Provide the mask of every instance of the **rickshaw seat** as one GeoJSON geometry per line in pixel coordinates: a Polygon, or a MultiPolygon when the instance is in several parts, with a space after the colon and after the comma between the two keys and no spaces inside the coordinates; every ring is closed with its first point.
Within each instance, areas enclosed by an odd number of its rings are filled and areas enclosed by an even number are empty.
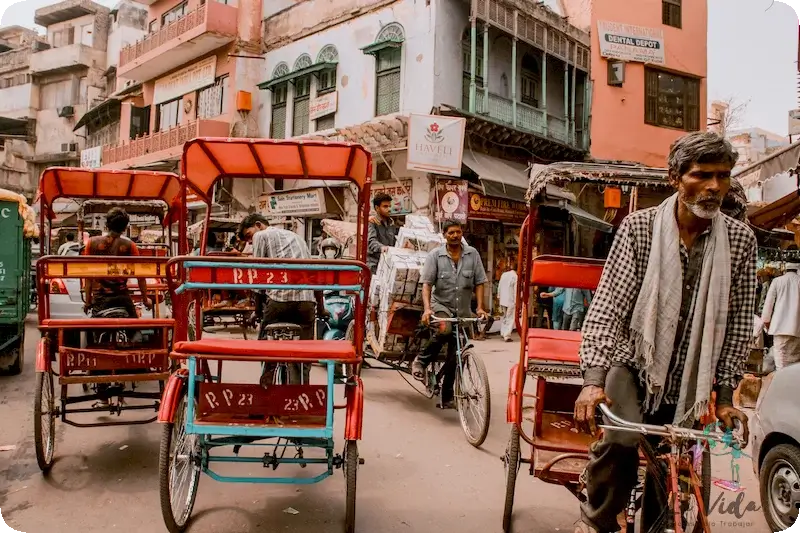
{"type": "Polygon", "coordinates": [[[578,331],[566,331],[537,328],[532,328],[528,330],[527,349],[527,354],[529,359],[561,362],[579,364],[579,352],[581,340],[581,333],[578,331]]]}
{"type": "Polygon", "coordinates": [[[87,317],[82,319],[46,319],[41,321],[40,327],[44,328],[59,329],[79,329],[110,328],[133,328],[137,329],[162,328],[166,327],[173,328],[175,324],[174,319],[154,319],[132,318],[91,318],[87,317]]]}
{"type": "Polygon", "coordinates": [[[292,360],[305,359],[310,361],[329,360],[340,362],[357,362],[357,357],[354,345],[348,341],[310,340],[259,340],[225,339],[212,338],[193,341],[182,341],[175,344],[173,352],[180,355],[219,356],[221,360],[226,356],[264,358],[270,358],[276,360],[292,360]]]}

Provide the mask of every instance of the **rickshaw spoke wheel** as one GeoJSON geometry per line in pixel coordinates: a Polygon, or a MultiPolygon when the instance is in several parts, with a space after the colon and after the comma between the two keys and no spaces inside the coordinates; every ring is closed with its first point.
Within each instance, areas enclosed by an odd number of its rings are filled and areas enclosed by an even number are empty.
{"type": "Polygon", "coordinates": [[[461,354],[462,369],[458,377],[456,385],[456,396],[461,424],[467,440],[471,445],[478,447],[482,445],[488,435],[491,413],[491,404],[489,378],[485,365],[481,358],[477,356],[472,349],[467,349],[461,354]]]}
{"type": "Polygon", "coordinates": [[[47,473],[52,468],[55,446],[55,408],[53,375],[50,370],[36,373],[36,382],[34,410],[34,431],[35,447],[37,462],[42,472],[47,473]]]}
{"type": "Polygon", "coordinates": [[[359,464],[359,458],[357,441],[353,440],[348,440],[345,445],[344,460],[344,472],[346,479],[346,504],[345,533],[355,533],[356,504],[357,471],[359,464]]]}
{"type": "Polygon", "coordinates": [[[184,393],[176,409],[174,422],[164,424],[159,455],[160,498],[163,518],[170,533],[182,533],[187,527],[196,498],[200,474],[200,447],[197,435],[187,435],[185,431],[186,426],[185,422],[187,397],[184,393]]]}
{"type": "Polygon", "coordinates": [[[509,533],[511,530],[516,481],[520,463],[520,440],[519,431],[515,423],[511,428],[511,433],[504,458],[503,457],[506,476],[506,492],[503,519],[503,529],[504,533],[509,533]]]}

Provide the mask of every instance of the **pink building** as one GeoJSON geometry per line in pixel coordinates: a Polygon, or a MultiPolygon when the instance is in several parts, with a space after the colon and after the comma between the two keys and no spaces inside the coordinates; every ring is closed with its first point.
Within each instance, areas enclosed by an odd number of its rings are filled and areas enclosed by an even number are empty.
{"type": "Polygon", "coordinates": [[[617,0],[561,0],[571,23],[591,33],[591,73],[592,89],[590,130],[591,156],[597,159],[634,161],[653,166],[664,166],[671,142],[687,132],[706,129],[707,73],[707,2],[683,2],[679,0],[638,0],[634,2],[621,2],[617,0]]]}

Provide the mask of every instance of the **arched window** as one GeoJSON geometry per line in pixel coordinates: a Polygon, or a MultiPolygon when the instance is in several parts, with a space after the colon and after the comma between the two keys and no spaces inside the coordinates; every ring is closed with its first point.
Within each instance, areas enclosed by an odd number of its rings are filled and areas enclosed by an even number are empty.
{"type": "MultiPolygon", "coordinates": [[[[320,51],[317,57],[317,64],[327,64],[332,66],[321,71],[317,75],[317,96],[335,92],[337,84],[337,75],[338,51],[334,45],[326,45],[320,51]]],[[[315,129],[317,131],[327,130],[335,127],[335,111],[327,115],[321,117],[316,120],[315,129]]]]}
{"type": "MultiPolygon", "coordinates": [[[[471,76],[471,28],[467,26],[462,35],[462,69],[463,73],[462,88],[462,105],[465,110],[469,109],[469,103],[471,76]]],[[[477,36],[476,53],[476,87],[480,89],[484,88],[483,63],[483,32],[479,31],[477,36]]]]}
{"type": "MultiPolygon", "coordinates": [[[[277,85],[271,89],[272,95],[271,117],[270,128],[270,138],[277,139],[283,139],[286,135],[286,118],[287,111],[286,107],[287,101],[288,81],[277,85]]],[[[280,62],[274,69],[271,79],[277,79],[290,73],[289,65],[284,62],[280,62]]]]}
{"type": "Polygon", "coordinates": [[[373,45],[380,48],[375,52],[376,66],[376,116],[386,115],[400,111],[402,46],[405,37],[403,27],[397,23],[391,23],[381,28],[373,45]]]}
{"type": "Polygon", "coordinates": [[[312,66],[313,62],[309,54],[303,54],[299,56],[295,62],[293,70],[295,72],[308,67],[312,66]]]}
{"type": "MultiPolygon", "coordinates": [[[[293,111],[292,136],[299,136],[309,133],[310,88],[311,78],[310,74],[297,77],[293,81],[294,90],[293,103],[293,111]]],[[[309,54],[303,54],[295,61],[293,72],[297,72],[301,70],[312,66],[313,62],[309,54]]]]}
{"type": "Polygon", "coordinates": [[[538,60],[529,53],[525,53],[522,59],[521,70],[521,102],[538,108],[539,104],[539,90],[541,78],[541,71],[538,60]]]}

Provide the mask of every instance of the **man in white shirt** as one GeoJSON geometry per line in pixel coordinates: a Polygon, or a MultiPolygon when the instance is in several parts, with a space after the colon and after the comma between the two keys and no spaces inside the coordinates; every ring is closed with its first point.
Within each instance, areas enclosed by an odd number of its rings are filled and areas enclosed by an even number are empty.
{"type": "Polygon", "coordinates": [[[515,328],[516,298],[517,281],[518,277],[516,272],[513,267],[513,261],[507,262],[507,271],[503,273],[499,281],[498,288],[498,296],[499,304],[503,313],[500,333],[505,342],[512,342],[511,335],[515,328]]]}
{"type": "Polygon", "coordinates": [[[775,365],[777,370],[794,363],[800,362],[800,276],[798,272],[800,264],[792,263],[786,265],[786,273],[773,281],[768,291],[762,315],[762,319],[769,334],[773,336],[774,342],[775,365]]]}
{"type": "Polygon", "coordinates": [[[72,232],[66,235],[66,240],[59,248],[57,254],[60,256],[76,256],[80,255],[80,246],[75,240],[75,236],[72,232]]]}

